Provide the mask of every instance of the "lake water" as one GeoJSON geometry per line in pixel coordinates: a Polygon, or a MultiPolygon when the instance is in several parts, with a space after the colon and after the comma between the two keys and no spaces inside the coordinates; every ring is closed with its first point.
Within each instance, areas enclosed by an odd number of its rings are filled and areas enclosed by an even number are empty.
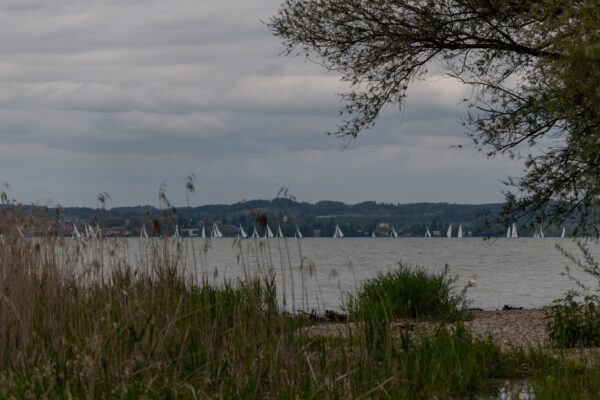
{"type": "MultiPolygon", "coordinates": [[[[328,309],[341,310],[341,292],[351,290],[359,283],[381,271],[392,269],[400,262],[411,265],[420,265],[431,271],[441,271],[447,263],[452,276],[458,275],[457,287],[462,288],[476,272],[479,285],[468,289],[467,293],[473,307],[496,309],[507,305],[530,308],[548,305],[576,285],[563,274],[566,265],[575,265],[555,248],[559,244],[575,254],[580,255],[574,242],[568,239],[548,238],[542,239],[526,238],[517,240],[504,238],[485,240],[481,238],[450,239],[444,238],[346,238],[342,239],[324,238],[287,239],[286,241],[274,239],[245,240],[239,241],[230,238],[214,239],[207,242],[200,238],[186,238],[180,242],[186,250],[188,274],[204,270],[210,280],[216,282],[266,270],[271,266],[277,277],[279,295],[283,296],[282,268],[284,276],[288,308],[292,307],[292,279],[295,309],[328,309]],[[205,252],[200,249],[207,244],[205,252]],[[192,260],[195,256],[196,268],[192,260]]],[[[597,289],[598,283],[575,267],[573,272],[593,289],[597,289]]],[[[600,248],[593,244],[592,251],[600,261],[600,248]]],[[[131,248],[138,247],[139,239],[129,239],[131,248]]]]}

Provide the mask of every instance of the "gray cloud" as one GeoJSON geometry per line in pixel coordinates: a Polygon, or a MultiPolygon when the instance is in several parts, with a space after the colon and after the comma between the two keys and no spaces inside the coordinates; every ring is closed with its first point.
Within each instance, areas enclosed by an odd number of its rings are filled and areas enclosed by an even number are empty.
{"type": "Polygon", "coordinates": [[[101,2],[88,0],[6,0],[0,6],[0,156],[4,182],[11,183],[11,195],[26,203],[48,198],[65,205],[95,205],[96,193],[108,190],[115,205],[156,203],[158,186],[165,180],[175,203],[184,204],[184,178],[192,171],[199,177],[197,203],[234,202],[244,198],[272,198],[280,186],[289,186],[300,200],[334,199],[353,202],[371,199],[382,201],[446,201],[479,202],[500,200],[498,178],[518,172],[516,166],[501,160],[487,161],[471,149],[458,151],[451,146],[467,142],[456,119],[465,111],[458,103],[466,93],[458,83],[437,77],[413,87],[401,112],[391,107],[373,129],[341,151],[343,142],[323,133],[335,128],[340,101],[335,94],[346,89],[336,76],[303,59],[279,57],[281,46],[261,22],[277,11],[281,0],[199,2],[195,0],[106,0],[101,2]]]}

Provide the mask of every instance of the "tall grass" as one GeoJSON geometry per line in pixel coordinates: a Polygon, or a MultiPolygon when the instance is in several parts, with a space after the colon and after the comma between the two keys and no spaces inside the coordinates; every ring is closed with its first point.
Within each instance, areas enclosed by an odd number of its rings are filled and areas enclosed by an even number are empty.
{"type": "Polygon", "coordinates": [[[572,290],[566,293],[563,298],[555,300],[546,314],[547,330],[552,341],[557,345],[561,347],[590,346],[600,346],[600,298],[599,294],[600,288],[600,265],[592,253],[589,241],[576,239],[575,242],[579,253],[568,251],[564,246],[556,245],[559,251],[574,264],[575,268],[585,273],[587,280],[582,280],[574,275],[571,267],[566,267],[565,275],[578,286],[578,291],[572,290]],[[589,287],[591,281],[599,284],[595,289],[589,287]]]}
{"type": "MultiPolygon", "coordinates": [[[[367,284],[356,294],[353,311],[388,317],[343,325],[347,335],[331,338],[311,334],[306,325],[312,323],[280,308],[269,245],[261,241],[235,242],[247,274],[243,279],[211,285],[206,263],[201,261],[211,242],[200,249],[200,279],[191,279],[185,270],[185,242],[161,237],[141,242],[139,256],[133,256],[125,240],[113,239],[75,240],[53,236],[47,228],[52,219],[44,215],[33,217],[3,210],[0,221],[0,398],[249,398],[314,398],[337,399],[372,398],[426,399],[463,397],[494,389],[492,380],[528,374],[491,340],[475,340],[461,324],[449,329],[441,325],[434,332],[396,333],[391,328],[392,319],[399,316],[426,317],[460,312],[463,297],[449,289],[454,281],[446,273],[430,276],[420,270],[404,268],[367,284]],[[413,294],[395,294],[403,300],[394,304],[391,288],[402,287],[398,282],[418,285],[413,294]],[[21,232],[39,232],[39,237],[21,236],[21,232]],[[250,271],[251,259],[261,267],[250,271]]],[[[290,253],[283,269],[293,279],[290,253]]],[[[311,268],[302,256],[303,273],[311,268]]],[[[288,242],[283,242],[279,251],[289,251],[288,242]]]]}
{"type": "Polygon", "coordinates": [[[556,400],[565,399],[596,399],[600,398],[600,361],[596,359],[587,364],[571,361],[557,362],[553,363],[551,367],[535,373],[531,378],[531,391],[536,400],[542,400],[551,399],[556,400]]]}
{"type": "MultiPolygon", "coordinates": [[[[92,270],[82,272],[54,263],[50,255],[56,246],[69,246],[59,239],[48,237],[36,240],[18,238],[12,235],[5,240],[1,255],[0,308],[0,374],[3,384],[0,393],[22,397],[42,397],[50,393],[55,397],[112,397],[140,395],[206,397],[219,396],[243,398],[276,390],[267,383],[275,382],[283,364],[292,366],[298,361],[288,349],[288,342],[293,340],[293,329],[284,330],[285,315],[278,311],[274,281],[253,279],[226,283],[220,287],[190,284],[178,270],[177,258],[164,255],[166,239],[155,241],[149,251],[159,260],[145,269],[136,269],[126,264],[115,264],[101,276],[100,260],[91,260],[92,270]]],[[[73,261],[83,246],[74,245],[73,261]]],[[[85,246],[98,246],[99,242],[89,243],[85,246]]]]}
{"type": "Polygon", "coordinates": [[[356,293],[348,293],[346,297],[346,308],[355,319],[375,318],[388,321],[398,318],[440,319],[454,320],[463,312],[467,305],[466,294],[465,290],[459,291],[453,286],[458,278],[449,276],[449,270],[447,265],[441,272],[430,272],[421,267],[412,267],[400,263],[397,268],[384,273],[380,272],[374,277],[361,284],[356,293]]]}
{"type": "Polygon", "coordinates": [[[561,347],[592,346],[600,346],[600,298],[596,295],[590,295],[585,297],[583,302],[578,302],[576,293],[570,292],[561,299],[555,300],[546,315],[547,325],[547,330],[552,341],[557,345],[561,347]]]}
{"type": "MultiPolygon", "coordinates": [[[[457,392],[479,386],[485,378],[478,370],[428,365],[425,359],[435,357],[436,349],[457,349],[471,339],[446,333],[409,346],[420,351],[406,352],[407,342],[390,335],[386,338],[387,347],[366,345],[368,339],[355,330],[353,337],[328,340],[308,334],[300,328],[308,322],[279,309],[269,246],[261,241],[247,242],[246,260],[253,259],[261,268],[243,279],[216,286],[209,284],[208,273],[203,263],[201,281],[190,280],[185,271],[183,241],[164,238],[145,240],[138,257],[133,257],[124,240],[110,239],[73,240],[54,236],[45,227],[53,221],[45,216],[27,217],[11,211],[2,216],[2,245],[0,249],[0,397],[39,398],[45,397],[62,398],[176,397],[181,398],[328,398],[385,397],[389,391],[402,398],[427,397],[436,393],[457,392]],[[466,386],[447,386],[458,370],[470,377],[466,386]],[[44,233],[34,239],[17,230],[44,233]]],[[[467,365],[460,350],[447,357],[453,365],[467,365]]],[[[302,258],[303,269],[310,270],[307,260],[302,258]]]]}

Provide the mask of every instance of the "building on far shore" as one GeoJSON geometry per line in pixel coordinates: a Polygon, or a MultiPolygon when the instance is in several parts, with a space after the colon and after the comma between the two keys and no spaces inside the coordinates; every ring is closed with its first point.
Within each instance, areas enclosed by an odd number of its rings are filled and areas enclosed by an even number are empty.
{"type": "Polygon", "coordinates": [[[125,226],[117,226],[113,227],[101,228],[102,232],[104,236],[126,236],[128,232],[125,226]]]}

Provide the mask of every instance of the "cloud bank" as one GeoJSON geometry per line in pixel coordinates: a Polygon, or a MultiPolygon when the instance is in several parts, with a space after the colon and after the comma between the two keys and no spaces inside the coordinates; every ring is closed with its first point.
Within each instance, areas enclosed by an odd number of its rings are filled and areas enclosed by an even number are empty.
{"type": "Polygon", "coordinates": [[[45,202],[50,198],[55,204],[95,206],[97,192],[109,192],[113,206],[158,203],[158,187],[165,181],[174,204],[185,203],[184,179],[193,172],[198,178],[194,205],[218,202],[230,203],[246,198],[272,198],[280,187],[289,186],[298,199],[312,201],[331,199],[352,203],[365,200],[393,202],[440,201],[477,203],[501,200],[501,178],[518,172],[516,165],[503,160],[487,160],[470,148],[459,150],[452,146],[468,143],[457,120],[464,110],[458,105],[466,90],[454,81],[438,78],[413,86],[402,113],[390,108],[375,127],[345,148],[342,140],[323,134],[335,128],[340,99],[334,94],[346,90],[337,77],[302,59],[280,57],[281,46],[261,22],[277,11],[279,0],[201,2],[184,0],[74,1],[6,0],[0,6],[0,155],[3,182],[11,184],[10,195],[25,203],[45,202]]]}

